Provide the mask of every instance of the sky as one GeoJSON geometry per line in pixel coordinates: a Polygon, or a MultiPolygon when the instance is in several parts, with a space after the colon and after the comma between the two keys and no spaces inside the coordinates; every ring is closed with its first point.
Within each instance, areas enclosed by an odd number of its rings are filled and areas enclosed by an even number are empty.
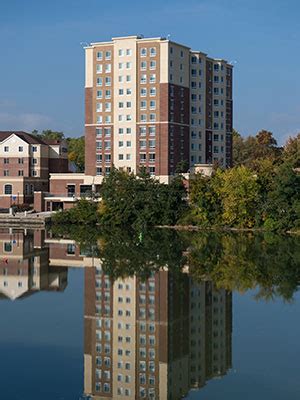
{"type": "Polygon", "coordinates": [[[112,37],[139,34],[152,37],[171,35],[171,39],[217,58],[223,58],[234,62],[234,127],[243,135],[255,134],[261,129],[271,130],[281,145],[290,136],[300,131],[300,81],[298,76],[300,61],[300,2],[296,0],[153,0],[146,2],[131,0],[43,0],[0,0],[0,130],[23,130],[27,131],[49,129],[64,131],[67,136],[81,136],[84,131],[84,51],[81,43],[108,40],[112,37]]]}

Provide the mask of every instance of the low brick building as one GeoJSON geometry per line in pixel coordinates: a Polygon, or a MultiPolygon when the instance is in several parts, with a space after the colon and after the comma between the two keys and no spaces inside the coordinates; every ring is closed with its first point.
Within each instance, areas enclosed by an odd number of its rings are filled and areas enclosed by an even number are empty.
{"type": "Polygon", "coordinates": [[[0,208],[6,208],[16,204],[34,204],[34,192],[49,192],[49,174],[53,172],[68,172],[68,168],[67,147],[65,141],[49,140],[43,140],[33,135],[20,131],[0,131],[0,208]]]}

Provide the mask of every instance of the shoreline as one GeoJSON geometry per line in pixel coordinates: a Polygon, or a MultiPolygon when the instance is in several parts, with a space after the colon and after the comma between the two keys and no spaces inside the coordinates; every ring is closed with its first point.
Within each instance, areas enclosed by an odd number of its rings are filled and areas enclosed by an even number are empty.
{"type": "Polygon", "coordinates": [[[278,233],[294,235],[300,235],[300,230],[298,231],[290,231],[292,230],[277,232],[279,231],[272,231],[261,228],[245,228],[223,227],[204,227],[192,225],[173,225],[175,226],[167,225],[157,225],[159,226],[155,226],[155,228],[164,229],[171,229],[179,231],[198,232],[202,231],[221,232],[247,232],[274,233],[278,233]]]}

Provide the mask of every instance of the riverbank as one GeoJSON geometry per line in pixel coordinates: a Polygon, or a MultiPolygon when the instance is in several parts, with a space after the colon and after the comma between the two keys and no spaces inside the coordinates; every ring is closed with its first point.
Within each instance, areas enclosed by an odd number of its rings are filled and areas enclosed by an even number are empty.
{"type": "MultiPolygon", "coordinates": [[[[246,228],[224,227],[207,227],[191,225],[176,225],[172,226],[168,225],[158,225],[160,226],[156,226],[156,228],[163,229],[171,229],[179,231],[199,232],[203,231],[216,232],[251,232],[264,233],[269,232],[271,231],[266,229],[260,228],[246,228]]],[[[282,232],[288,234],[300,235],[300,230],[294,231],[289,230],[289,231],[282,232]]]]}

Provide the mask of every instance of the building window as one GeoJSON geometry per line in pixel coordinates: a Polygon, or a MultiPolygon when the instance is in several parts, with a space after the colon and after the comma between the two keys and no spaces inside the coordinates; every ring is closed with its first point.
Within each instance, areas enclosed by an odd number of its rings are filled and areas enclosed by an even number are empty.
{"type": "Polygon", "coordinates": [[[156,81],[156,74],[150,74],[150,83],[155,83],[156,81]]]}
{"type": "Polygon", "coordinates": [[[150,61],[150,70],[155,70],[156,68],[156,61],[152,61],[154,60],[150,61]]]}
{"type": "Polygon", "coordinates": [[[140,140],[140,147],[141,149],[146,148],[146,140],[140,140]]]}
{"type": "Polygon", "coordinates": [[[156,142],[155,140],[149,140],[149,147],[151,148],[155,148],[156,142]]]}
{"type": "Polygon", "coordinates": [[[96,174],[97,176],[102,175],[102,168],[101,167],[97,167],[96,172],[96,174]]]}
{"type": "Polygon", "coordinates": [[[150,109],[152,110],[156,109],[156,101],[155,100],[151,100],[150,103],[150,109]]]}
{"type": "Polygon", "coordinates": [[[99,77],[98,76],[96,83],[97,86],[102,86],[103,82],[103,79],[99,77]]]}
{"type": "Polygon", "coordinates": [[[156,132],[156,127],[155,126],[151,126],[150,128],[149,126],[149,135],[151,136],[155,136],[156,132]]]}
{"type": "Polygon", "coordinates": [[[140,137],[141,136],[146,136],[146,127],[142,126],[139,128],[140,137]]]}
{"type": "Polygon", "coordinates": [[[141,84],[145,84],[147,81],[147,75],[146,74],[142,74],[141,77],[141,81],[140,79],[141,84]]]}
{"type": "Polygon", "coordinates": [[[4,164],[9,164],[9,158],[4,158],[4,164]]]}
{"type": "Polygon", "coordinates": [[[110,77],[106,77],[105,80],[105,85],[107,86],[111,86],[111,78],[110,77]]]}
{"type": "Polygon", "coordinates": [[[156,121],[156,114],[150,114],[150,121],[152,122],[156,121]]]}
{"type": "Polygon", "coordinates": [[[103,72],[103,68],[102,64],[97,64],[96,69],[96,73],[98,74],[103,72]]]}
{"type": "Polygon", "coordinates": [[[156,88],[150,88],[150,96],[156,96],[156,88]]]}
{"type": "Polygon", "coordinates": [[[141,48],[140,53],[141,57],[146,57],[147,55],[147,49],[145,48],[141,48]]]}
{"type": "Polygon", "coordinates": [[[141,91],[141,97],[143,97],[147,96],[147,89],[146,88],[142,88],[141,91]]]}
{"type": "Polygon", "coordinates": [[[104,52],[100,51],[98,52],[97,53],[97,60],[100,61],[103,59],[103,53],[104,52]]]}
{"type": "Polygon", "coordinates": [[[149,161],[151,162],[155,162],[155,153],[149,153],[149,161]]]}
{"type": "Polygon", "coordinates": [[[106,60],[110,60],[111,58],[111,51],[106,51],[105,54],[105,58],[106,60]]]}
{"type": "Polygon", "coordinates": [[[12,193],[12,185],[10,184],[6,184],[4,187],[4,194],[9,195],[13,194],[12,193]]]}
{"type": "Polygon", "coordinates": [[[126,49],[126,54],[127,56],[131,56],[132,54],[132,50],[130,49],[126,49]]]}
{"type": "Polygon", "coordinates": [[[146,61],[142,61],[140,65],[140,69],[142,70],[146,70],[147,68],[147,62],[146,61]]]}
{"type": "Polygon", "coordinates": [[[153,57],[151,56],[156,56],[156,48],[152,47],[154,48],[150,48],[150,56],[153,57]]]}
{"type": "Polygon", "coordinates": [[[23,146],[19,146],[18,150],[19,152],[23,152],[23,146]]]}
{"type": "Polygon", "coordinates": [[[9,176],[9,170],[4,170],[4,176],[9,176]]]}
{"type": "Polygon", "coordinates": [[[9,152],[9,147],[8,146],[4,146],[4,152],[9,152]]]}
{"type": "Polygon", "coordinates": [[[98,90],[97,93],[97,99],[102,99],[102,90],[98,90]]]}
{"type": "Polygon", "coordinates": [[[103,132],[102,128],[96,128],[96,136],[98,137],[102,137],[102,132],[103,132]]]}

